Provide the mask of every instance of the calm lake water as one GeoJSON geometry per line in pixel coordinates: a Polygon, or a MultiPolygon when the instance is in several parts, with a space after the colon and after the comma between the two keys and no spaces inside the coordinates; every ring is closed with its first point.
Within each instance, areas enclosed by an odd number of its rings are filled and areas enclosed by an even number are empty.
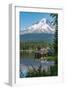
{"type": "Polygon", "coordinates": [[[41,65],[41,70],[45,70],[47,72],[50,68],[50,66],[54,66],[55,62],[50,60],[49,62],[46,58],[45,60],[43,59],[35,59],[34,57],[34,53],[22,53],[20,57],[20,77],[23,78],[21,77],[26,77],[28,72],[28,71],[33,69],[33,67],[37,70],[40,65],[41,65]]]}

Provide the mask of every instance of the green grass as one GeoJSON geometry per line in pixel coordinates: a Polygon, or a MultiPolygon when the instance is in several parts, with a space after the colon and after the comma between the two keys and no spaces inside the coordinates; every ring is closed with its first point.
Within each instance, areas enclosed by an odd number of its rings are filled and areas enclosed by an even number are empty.
{"type": "Polygon", "coordinates": [[[57,60],[57,56],[47,56],[47,60],[57,60]]]}

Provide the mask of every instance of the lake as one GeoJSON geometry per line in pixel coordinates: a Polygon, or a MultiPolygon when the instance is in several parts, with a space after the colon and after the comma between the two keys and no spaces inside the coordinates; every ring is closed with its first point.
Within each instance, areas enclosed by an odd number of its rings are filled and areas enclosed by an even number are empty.
{"type": "Polygon", "coordinates": [[[28,77],[27,76],[29,71],[35,71],[33,70],[38,71],[39,66],[41,69],[39,70],[43,71],[48,72],[50,71],[50,67],[53,67],[55,64],[54,59],[53,61],[41,58],[42,59],[38,59],[34,58],[34,53],[30,53],[26,52],[27,53],[23,52],[22,52],[20,56],[20,78],[28,77]]]}

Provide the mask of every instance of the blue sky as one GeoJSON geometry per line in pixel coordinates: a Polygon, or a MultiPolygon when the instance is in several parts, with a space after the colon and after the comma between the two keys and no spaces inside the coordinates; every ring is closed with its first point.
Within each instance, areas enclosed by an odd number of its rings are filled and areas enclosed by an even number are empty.
{"type": "Polygon", "coordinates": [[[43,18],[45,18],[49,20],[50,22],[52,19],[52,17],[50,17],[50,13],[41,13],[37,12],[39,13],[35,12],[20,12],[20,17],[19,15],[20,19],[19,18],[20,22],[19,20],[20,24],[20,31],[21,31],[30,26],[38,21],[39,21],[43,18]]]}

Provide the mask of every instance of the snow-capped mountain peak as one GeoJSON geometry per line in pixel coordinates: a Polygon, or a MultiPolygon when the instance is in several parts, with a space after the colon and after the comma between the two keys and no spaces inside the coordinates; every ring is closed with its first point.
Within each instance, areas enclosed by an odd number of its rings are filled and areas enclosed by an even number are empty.
{"type": "Polygon", "coordinates": [[[45,24],[46,23],[46,19],[44,18],[43,17],[40,21],[40,23],[44,23],[45,24]]]}
{"type": "Polygon", "coordinates": [[[39,22],[32,25],[28,27],[24,30],[20,32],[20,34],[24,34],[33,33],[49,33],[53,34],[55,32],[54,28],[51,27],[49,20],[45,19],[47,18],[42,18],[39,22]]]}

